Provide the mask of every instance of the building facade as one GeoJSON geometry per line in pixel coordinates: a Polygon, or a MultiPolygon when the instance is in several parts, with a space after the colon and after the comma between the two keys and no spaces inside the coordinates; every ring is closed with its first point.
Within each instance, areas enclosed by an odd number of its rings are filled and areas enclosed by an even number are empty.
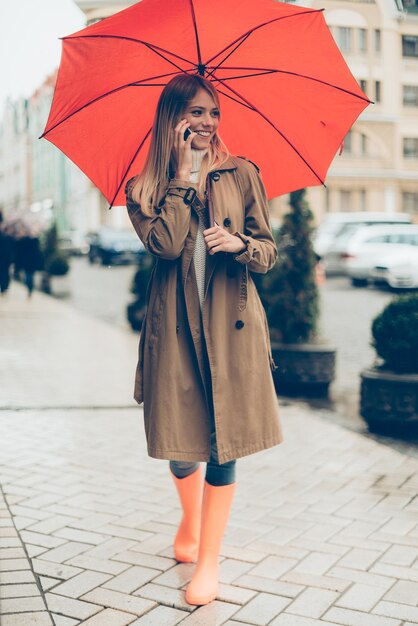
{"type": "Polygon", "coordinates": [[[9,99],[6,101],[0,126],[0,209],[5,216],[12,210],[20,210],[28,208],[32,198],[30,137],[29,128],[29,104],[27,99],[21,98],[15,101],[9,99]]]}
{"type": "Polygon", "coordinates": [[[366,94],[374,103],[363,112],[346,138],[342,155],[335,157],[327,177],[327,189],[315,187],[309,189],[309,200],[318,220],[327,212],[368,210],[377,211],[408,211],[418,222],[418,13],[416,9],[416,0],[407,0],[404,8],[399,0],[313,0],[309,5],[315,8],[325,8],[325,17],[332,33],[353,74],[366,94]]]}

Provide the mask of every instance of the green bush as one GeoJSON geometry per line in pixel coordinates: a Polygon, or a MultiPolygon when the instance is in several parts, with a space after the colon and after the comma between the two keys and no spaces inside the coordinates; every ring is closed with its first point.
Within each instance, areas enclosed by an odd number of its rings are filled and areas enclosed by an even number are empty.
{"type": "Polygon", "coordinates": [[[379,315],[375,317],[372,323],[372,345],[378,354],[384,361],[384,367],[399,373],[413,373],[418,372],[418,293],[400,296],[389,303],[379,315]]]}
{"type": "Polygon", "coordinates": [[[287,343],[302,343],[314,340],[319,313],[319,302],[318,290],[315,279],[315,267],[318,259],[312,247],[313,215],[304,197],[306,191],[303,189],[290,193],[291,211],[284,216],[283,223],[276,234],[278,249],[278,262],[272,270],[265,275],[253,275],[262,301],[265,308],[272,340],[287,343]]]}

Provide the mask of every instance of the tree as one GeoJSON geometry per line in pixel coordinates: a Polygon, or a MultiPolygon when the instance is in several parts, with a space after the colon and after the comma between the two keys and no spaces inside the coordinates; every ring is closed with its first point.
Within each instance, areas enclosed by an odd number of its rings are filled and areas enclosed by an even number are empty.
{"type": "Polygon", "coordinates": [[[289,194],[291,210],[284,217],[283,223],[276,234],[279,257],[276,265],[268,274],[255,277],[262,301],[265,307],[272,340],[285,343],[302,343],[315,341],[319,314],[319,295],[315,277],[315,268],[318,258],[313,248],[311,239],[313,228],[313,215],[305,198],[305,188],[289,194]]]}

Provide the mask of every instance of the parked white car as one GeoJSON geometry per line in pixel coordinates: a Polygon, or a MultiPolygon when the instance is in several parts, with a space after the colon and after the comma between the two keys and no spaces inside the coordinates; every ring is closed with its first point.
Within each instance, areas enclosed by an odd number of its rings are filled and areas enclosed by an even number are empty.
{"type": "Polygon", "coordinates": [[[377,224],[411,223],[411,217],[409,214],[400,212],[393,213],[362,211],[346,212],[329,213],[325,215],[314,233],[313,244],[315,252],[321,257],[325,255],[337,237],[347,231],[353,233],[359,228],[363,226],[377,224]]]}
{"type": "Polygon", "coordinates": [[[418,247],[411,246],[406,250],[388,252],[381,260],[377,266],[372,269],[371,274],[371,280],[376,284],[385,284],[393,288],[402,289],[418,288],[418,247]]]}
{"type": "Polygon", "coordinates": [[[332,247],[323,258],[325,270],[327,274],[349,275],[353,278],[365,281],[371,268],[376,265],[380,255],[385,254],[388,250],[403,249],[409,246],[418,246],[418,225],[410,224],[392,224],[390,225],[382,225],[364,226],[352,232],[348,230],[338,237],[332,247]]]}

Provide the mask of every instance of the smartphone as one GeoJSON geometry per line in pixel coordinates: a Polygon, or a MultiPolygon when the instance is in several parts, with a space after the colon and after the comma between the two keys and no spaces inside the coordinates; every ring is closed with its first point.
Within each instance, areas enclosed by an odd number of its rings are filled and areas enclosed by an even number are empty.
{"type": "Polygon", "coordinates": [[[189,137],[192,132],[190,129],[191,128],[187,128],[185,132],[184,133],[184,140],[186,141],[188,137],[189,137]]]}

